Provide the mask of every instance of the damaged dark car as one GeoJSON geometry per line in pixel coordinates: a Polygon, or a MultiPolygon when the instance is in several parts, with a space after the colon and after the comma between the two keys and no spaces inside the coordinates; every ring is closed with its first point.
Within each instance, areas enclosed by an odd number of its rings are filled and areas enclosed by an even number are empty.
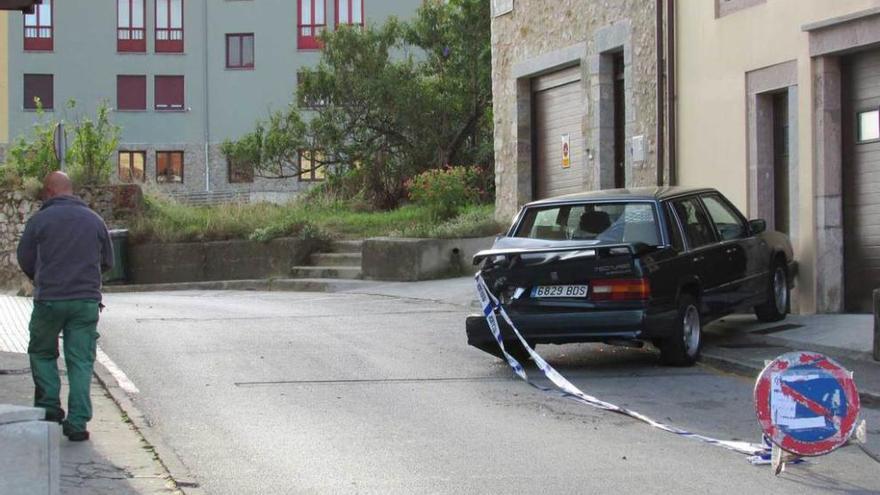
{"type": "MultiPolygon", "coordinates": [[[[779,321],[786,317],[796,267],[790,242],[786,235],[768,230],[764,220],[747,220],[720,192],[710,189],[667,187],[600,191],[558,197],[529,203],[520,211],[506,235],[497,239],[492,249],[479,252],[473,259],[491,292],[499,299],[512,321],[530,345],[592,342],[641,347],[646,341],[659,348],[662,362],[685,367],[699,358],[703,324],[734,312],[753,311],[761,321],[779,321]]],[[[482,314],[466,318],[467,343],[496,356],[501,352],[482,314]]],[[[528,355],[509,327],[502,322],[501,331],[508,352],[523,360],[528,355]]]]}

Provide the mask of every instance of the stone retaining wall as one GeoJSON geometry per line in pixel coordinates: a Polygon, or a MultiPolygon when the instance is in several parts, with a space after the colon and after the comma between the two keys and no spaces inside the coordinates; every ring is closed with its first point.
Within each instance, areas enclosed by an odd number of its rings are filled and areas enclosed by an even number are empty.
{"type": "Polygon", "coordinates": [[[422,239],[381,237],[364,240],[362,267],[364,278],[376,280],[399,281],[418,281],[473,274],[476,270],[472,264],[472,258],[478,251],[491,248],[494,241],[493,237],[461,239],[422,239]]]}
{"type": "Polygon", "coordinates": [[[280,238],[265,242],[239,240],[187,243],[151,243],[135,245],[129,243],[128,260],[128,281],[134,284],[151,284],[260,279],[278,276],[289,276],[291,266],[306,264],[311,254],[322,247],[321,241],[287,238],[280,238]]]}

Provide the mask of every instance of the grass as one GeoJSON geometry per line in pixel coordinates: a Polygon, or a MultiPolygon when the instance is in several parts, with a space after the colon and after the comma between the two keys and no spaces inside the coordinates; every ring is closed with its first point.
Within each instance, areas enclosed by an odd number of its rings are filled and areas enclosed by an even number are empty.
{"type": "Polygon", "coordinates": [[[490,236],[504,229],[494,221],[494,208],[490,205],[468,206],[455,217],[444,222],[435,222],[427,208],[415,205],[408,205],[391,211],[373,212],[356,211],[343,203],[314,204],[297,201],[285,205],[263,204],[228,204],[208,207],[190,206],[154,196],[148,196],[145,214],[133,220],[130,226],[130,236],[136,241],[182,242],[237,239],[269,240],[276,237],[297,236],[302,238],[345,239],[385,236],[446,238],[490,236]]]}

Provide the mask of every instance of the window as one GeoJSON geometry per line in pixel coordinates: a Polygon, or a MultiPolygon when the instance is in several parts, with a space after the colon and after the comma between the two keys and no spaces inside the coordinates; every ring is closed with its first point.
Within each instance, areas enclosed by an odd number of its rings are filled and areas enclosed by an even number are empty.
{"type": "Polygon", "coordinates": [[[880,110],[869,110],[869,111],[858,112],[858,120],[857,124],[858,128],[857,138],[859,143],[869,142],[871,141],[880,140],[880,110]]]}
{"type": "Polygon", "coordinates": [[[703,196],[703,201],[706,208],[716,227],[718,233],[723,241],[738,239],[744,237],[746,233],[746,228],[745,223],[739,214],[734,211],[732,207],[715,195],[703,196]]]}
{"type": "Polygon", "coordinates": [[[145,182],[145,169],[146,153],[142,151],[119,151],[118,158],[118,169],[119,179],[124,182],[145,182]]]}
{"type": "Polygon", "coordinates": [[[589,203],[538,208],[530,208],[526,213],[516,232],[515,237],[552,240],[590,240],[609,243],[642,243],[653,246],[660,245],[653,204],[640,202],[626,202],[624,203],[589,203]]]}
{"type": "Polygon", "coordinates": [[[254,165],[243,161],[237,161],[230,157],[227,157],[228,175],[228,183],[252,183],[254,180],[254,165]]]}
{"type": "Polygon", "coordinates": [[[685,232],[685,236],[691,249],[694,249],[715,242],[714,232],[710,221],[705,212],[696,198],[691,198],[673,202],[673,207],[685,232]]]}
{"type": "Polygon", "coordinates": [[[326,26],[325,15],[325,0],[298,0],[298,14],[299,18],[298,27],[298,49],[306,50],[311,49],[320,49],[320,44],[319,35],[323,32],[326,26]]]}
{"type": "Polygon", "coordinates": [[[156,179],[158,183],[183,183],[184,175],[184,151],[156,151],[156,168],[157,174],[156,179]]]}
{"type": "Polygon", "coordinates": [[[323,156],[319,150],[301,150],[299,153],[299,163],[300,173],[299,180],[302,182],[323,181],[325,177],[325,171],[323,161],[323,156]]]}
{"type": "Polygon", "coordinates": [[[155,85],[155,110],[183,110],[185,101],[184,92],[184,76],[155,76],[154,87],[155,85]]]}
{"type": "Polygon", "coordinates": [[[298,107],[302,109],[312,110],[316,110],[326,106],[327,100],[323,98],[306,97],[303,92],[302,85],[304,77],[304,71],[297,72],[297,99],[298,107]]]}
{"type": "Polygon", "coordinates": [[[356,25],[363,26],[364,24],[363,7],[363,0],[336,0],[336,25],[356,25]]]}
{"type": "Polygon", "coordinates": [[[146,110],[146,93],[147,89],[146,76],[140,75],[117,75],[117,110],[146,110]]]}
{"type": "Polygon", "coordinates": [[[247,69],[254,67],[254,33],[247,33],[245,34],[226,34],[226,68],[247,69]]]}
{"type": "Polygon", "coordinates": [[[145,0],[117,0],[117,52],[146,52],[145,26],[145,0]]]}
{"type": "Polygon", "coordinates": [[[54,108],[54,92],[53,75],[49,74],[24,74],[24,94],[23,109],[36,109],[38,105],[35,100],[38,98],[43,109],[49,110],[54,108]]]}
{"type": "Polygon", "coordinates": [[[24,50],[49,51],[53,50],[53,38],[54,34],[53,23],[53,0],[44,0],[42,4],[34,6],[34,13],[24,15],[24,50]]]}
{"type": "Polygon", "coordinates": [[[670,234],[670,244],[674,250],[680,252],[684,250],[684,244],[680,227],[677,220],[672,212],[671,205],[667,205],[664,209],[666,217],[666,221],[668,226],[668,230],[670,234]]]}
{"type": "Polygon", "coordinates": [[[183,0],[156,0],[155,9],[155,52],[179,53],[184,51],[183,0]]]}

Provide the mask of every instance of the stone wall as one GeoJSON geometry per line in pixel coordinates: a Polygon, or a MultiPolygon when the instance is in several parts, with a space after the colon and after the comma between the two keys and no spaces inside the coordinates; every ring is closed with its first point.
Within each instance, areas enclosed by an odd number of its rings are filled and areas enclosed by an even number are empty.
{"type": "MultiPolygon", "coordinates": [[[[13,291],[28,287],[28,281],[19,268],[16,257],[16,248],[27,221],[41,207],[41,202],[22,191],[14,190],[0,190],[0,289],[13,291]]],[[[82,188],[76,192],[91,208],[100,214],[111,229],[124,227],[127,217],[142,210],[143,206],[143,197],[140,187],[131,185],[124,186],[109,186],[82,188]]]]}
{"type": "Polygon", "coordinates": [[[382,237],[364,240],[362,252],[363,256],[362,266],[364,278],[373,280],[394,281],[418,281],[474,274],[476,270],[472,263],[473,257],[478,251],[491,248],[494,241],[493,237],[454,239],[431,239],[382,237]]]}
{"type": "Polygon", "coordinates": [[[496,217],[507,221],[524,202],[531,200],[531,78],[563,66],[580,64],[582,75],[581,83],[586,102],[571,102],[583,108],[582,126],[585,148],[593,151],[584,154],[586,171],[585,190],[607,187],[607,180],[598,177],[605,166],[599,154],[609,146],[604,137],[607,125],[598,119],[599,111],[610,103],[605,86],[609,83],[603,69],[607,64],[603,55],[623,51],[626,82],[626,179],[628,187],[656,185],[657,149],[657,62],[655,2],[640,0],[616,0],[608,3],[591,0],[516,0],[512,12],[494,17],[492,21],[492,48],[496,174],[496,217]],[[644,160],[633,160],[633,137],[643,136],[644,160]]]}

